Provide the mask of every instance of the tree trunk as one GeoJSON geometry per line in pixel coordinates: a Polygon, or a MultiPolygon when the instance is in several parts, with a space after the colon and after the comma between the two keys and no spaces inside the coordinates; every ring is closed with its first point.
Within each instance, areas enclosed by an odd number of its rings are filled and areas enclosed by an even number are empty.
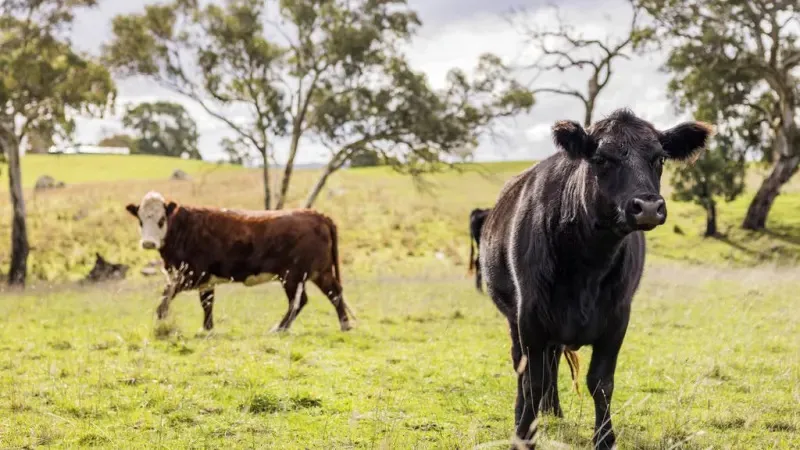
{"type": "Polygon", "coordinates": [[[594,98],[590,98],[590,100],[585,103],[585,111],[584,124],[584,128],[588,128],[592,125],[592,120],[593,112],[595,104],[594,98]]]}
{"type": "Polygon", "coordinates": [[[328,164],[325,168],[323,173],[318,180],[309,194],[304,204],[304,208],[311,208],[313,204],[316,200],[319,194],[322,190],[329,177],[335,170],[334,166],[332,164],[328,164]]]}
{"type": "Polygon", "coordinates": [[[771,173],[764,181],[751,202],[744,220],[741,227],[748,230],[761,230],[765,229],[767,217],[776,197],[779,195],[780,188],[788,181],[797,170],[800,162],[800,156],[788,156],[781,154],[775,163],[771,173]]]}
{"type": "Polygon", "coordinates": [[[293,171],[294,160],[296,156],[298,148],[300,136],[299,125],[295,125],[292,136],[292,139],[290,145],[290,152],[288,156],[286,164],[279,194],[276,206],[276,209],[282,209],[285,203],[293,171]]]}
{"type": "Polygon", "coordinates": [[[261,152],[263,159],[263,167],[262,172],[264,195],[264,205],[266,210],[271,210],[271,195],[270,184],[269,169],[268,158],[266,150],[261,152]]]}
{"type": "Polygon", "coordinates": [[[13,210],[11,241],[11,262],[8,277],[8,285],[24,287],[27,273],[27,261],[29,253],[29,245],[26,226],[26,214],[22,187],[19,142],[12,136],[7,136],[1,140],[5,143],[8,162],[10,197],[13,210]]]}
{"type": "Polygon", "coordinates": [[[716,202],[712,199],[707,199],[706,204],[707,217],[706,226],[705,237],[712,237],[718,235],[717,222],[716,202]]]}

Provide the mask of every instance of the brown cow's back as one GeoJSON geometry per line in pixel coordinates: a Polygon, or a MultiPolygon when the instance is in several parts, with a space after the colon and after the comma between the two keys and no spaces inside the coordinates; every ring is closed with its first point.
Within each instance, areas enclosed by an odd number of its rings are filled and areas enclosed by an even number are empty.
{"type": "Polygon", "coordinates": [[[291,276],[313,279],[324,272],[330,273],[334,264],[332,248],[333,242],[333,223],[331,219],[312,210],[251,211],[213,209],[181,206],[170,219],[165,245],[161,252],[168,265],[178,268],[184,263],[197,278],[191,285],[203,284],[211,276],[244,283],[247,278],[269,273],[282,277],[291,276]]]}

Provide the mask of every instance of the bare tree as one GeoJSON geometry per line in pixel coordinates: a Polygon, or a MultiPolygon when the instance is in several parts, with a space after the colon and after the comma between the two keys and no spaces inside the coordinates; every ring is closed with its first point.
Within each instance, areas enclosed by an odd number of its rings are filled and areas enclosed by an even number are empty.
{"type": "Polygon", "coordinates": [[[533,82],[541,75],[547,73],[589,69],[585,90],[568,85],[540,87],[533,89],[533,94],[546,93],[572,97],[581,101],[584,106],[584,126],[588,127],[592,121],[597,99],[612,77],[614,60],[628,59],[644,35],[639,26],[640,15],[638,8],[631,4],[632,16],[625,33],[620,37],[607,36],[603,39],[588,39],[571,24],[564,20],[558,7],[550,6],[556,11],[556,27],[537,26],[527,10],[517,10],[512,17],[512,24],[520,29],[526,42],[539,57],[532,63],[520,65],[519,69],[534,71],[535,75],[533,82]]]}

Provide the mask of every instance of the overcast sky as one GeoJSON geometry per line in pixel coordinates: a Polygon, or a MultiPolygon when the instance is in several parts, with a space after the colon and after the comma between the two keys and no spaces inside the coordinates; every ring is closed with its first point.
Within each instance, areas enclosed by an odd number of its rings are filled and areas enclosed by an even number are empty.
{"type": "MultiPolygon", "coordinates": [[[[505,18],[512,8],[524,7],[537,15],[529,20],[545,23],[553,23],[551,11],[545,2],[535,0],[409,0],[410,6],[420,14],[423,26],[407,52],[411,62],[417,69],[425,72],[434,86],[441,86],[449,69],[457,66],[469,71],[474,66],[480,53],[493,52],[509,63],[522,63],[531,56],[519,33],[505,18]]],[[[548,131],[553,122],[560,119],[583,120],[583,106],[575,99],[541,93],[532,112],[503,122],[500,127],[502,137],[485,140],[476,152],[476,159],[481,161],[535,159],[550,155],[554,150],[548,131]]],[[[679,119],[665,93],[667,77],[658,70],[662,60],[661,54],[618,62],[612,80],[601,95],[595,114],[596,119],[616,108],[627,107],[661,127],[671,126],[679,119]]],[[[198,105],[142,80],[117,80],[119,110],[126,105],[146,101],[166,100],[179,101],[184,104],[197,122],[200,133],[200,150],[205,159],[219,159],[221,155],[218,144],[221,138],[232,135],[225,125],[205,114],[198,105]]],[[[630,19],[631,12],[627,0],[566,0],[559,3],[563,16],[589,37],[602,37],[608,33],[623,32],[630,19]]],[[[97,54],[101,43],[110,39],[110,19],[117,14],[138,11],[154,0],[101,0],[99,8],[79,14],[73,33],[73,43],[80,49],[97,54]]],[[[79,142],[91,143],[123,129],[117,118],[80,120],[76,138],[79,142]]],[[[578,71],[539,77],[536,86],[558,87],[563,84],[585,90],[586,75],[578,71]]],[[[325,161],[325,150],[304,141],[297,162],[325,161]]],[[[278,159],[283,160],[288,142],[277,142],[276,147],[278,159]]]]}

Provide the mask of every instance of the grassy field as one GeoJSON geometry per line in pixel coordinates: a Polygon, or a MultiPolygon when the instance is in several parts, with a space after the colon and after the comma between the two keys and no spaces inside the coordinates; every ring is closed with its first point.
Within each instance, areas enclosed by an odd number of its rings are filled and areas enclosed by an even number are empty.
{"type": "MultiPolygon", "coordinates": [[[[386,279],[347,283],[346,294],[359,319],[353,331],[341,333],[332,307],[316,289],[288,336],[267,333],[285,311],[286,300],[276,286],[219,290],[214,333],[201,332],[201,310],[195,295],[180,295],[165,326],[156,325],[153,316],[157,286],[123,283],[83,290],[0,296],[0,448],[99,446],[103,448],[346,448],[429,449],[506,448],[512,428],[515,380],[510,361],[507,327],[488,298],[476,294],[465,279],[386,279]]],[[[657,263],[648,268],[619,361],[614,402],[615,421],[621,449],[788,449],[800,447],[800,329],[796,295],[800,282],[791,270],[688,268],[657,263]]],[[[588,448],[594,411],[583,380],[591,350],[582,348],[581,397],[570,390],[566,365],[562,365],[560,384],[566,419],[544,416],[544,448],[588,448]]]]}
{"type": "MultiPolygon", "coordinates": [[[[30,275],[33,281],[57,282],[74,281],[84,277],[94,263],[96,251],[113,261],[130,264],[133,277],[154,255],[138,249],[138,224],[123,208],[129,202],[137,203],[148,190],[155,189],[181,203],[237,208],[262,208],[263,202],[260,172],[164,158],[105,156],[78,156],[73,159],[83,164],[75,173],[84,174],[86,182],[70,184],[64,189],[35,193],[30,189],[26,191],[30,240],[33,248],[29,261],[30,275]],[[172,181],[167,179],[173,167],[182,167],[195,173],[192,181],[172,181]],[[118,177],[116,182],[88,182],[101,172],[118,177]],[[131,161],[152,161],[152,177],[145,177],[146,163],[131,161]]],[[[473,207],[491,207],[504,181],[529,166],[530,162],[466,165],[461,173],[447,173],[430,177],[430,191],[417,191],[411,180],[383,168],[345,170],[332,178],[315,206],[333,217],[339,225],[343,264],[352,277],[370,278],[384,273],[414,276],[420,273],[455,274],[465,272],[469,253],[468,214],[473,207]]],[[[653,258],[693,264],[742,267],[762,264],[795,265],[800,257],[800,184],[792,181],[778,198],[770,216],[768,232],[751,233],[740,230],[739,225],[759,178],[754,170],[749,185],[751,192],[732,203],[720,205],[720,230],[727,235],[722,239],[703,239],[705,213],[696,205],[669,201],[669,222],[649,235],[649,251],[653,258]]],[[[289,206],[300,205],[318,174],[316,170],[301,170],[296,173],[289,197],[289,206]]],[[[7,195],[0,195],[0,242],[9,242],[11,210],[7,195]]],[[[10,257],[9,246],[0,246],[0,272],[5,271],[10,257]]],[[[40,161],[54,156],[32,157],[30,164],[54,168],[58,163],[40,161]]],[[[71,172],[70,163],[60,168],[66,173],[71,172]]],[[[279,176],[273,175],[276,191],[279,176]]],[[[671,188],[667,185],[663,192],[668,196],[671,188]]]]}
{"type": "MultiPolygon", "coordinates": [[[[135,180],[168,179],[175,169],[181,169],[191,175],[199,175],[207,173],[234,169],[235,166],[214,164],[200,161],[145,155],[49,155],[33,154],[24,156],[22,163],[23,187],[32,188],[40,176],[49,175],[60,181],[64,181],[66,185],[103,182],[115,182],[121,180],[135,180]]],[[[7,194],[8,188],[8,175],[5,169],[0,172],[0,190],[7,194]]]]}
{"type": "MultiPolygon", "coordinates": [[[[123,209],[152,188],[184,203],[258,209],[262,202],[259,172],[176,160],[81,159],[82,168],[73,172],[70,164],[41,159],[35,163],[69,184],[65,189],[36,193],[27,188],[32,253],[29,263],[32,286],[26,292],[0,294],[0,448],[371,448],[402,449],[507,448],[512,429],[515,386],[507,327],[489,299],[474,292],[472,280],[464,278],[469,250],[467,218],[471,208],[491,206],[501,185],[530,162],[464,166],[465,172],[433,176],[431,193],[416,192],[411,181],[381,168],[348,170],[334,176],[316,205],[339,223],[345,294],[359,317],[352,332],[340,333],[332,305],[313,287],[309,304],[286,336],[267,333],[285,312],[286,300],[278,285],[249,288],[226,286],[218,290],[214,333],[201,332],[201,311],[196,295],[183,294],[175,300],[170,318],[160,325],[153,318],[161,280],[138,277],[138,269],[155,255],[138,249],[137,223],[123,209]],[[131,264],[131,280],[86,288],[73,284],[90,270],[96,250],[113,261],[131,264]],[[194,175],[192,181],[168,181],[172,169],[180,167],[194,175]]],[[[760,175],[752,171],[748,193],[734,203],[720,206],[722,239],[703,239],[704,213],[694,205],[670,202],[668,224],[648,234],[649,260],[618,366],[613,411],[621,449],[800,449],[800,313],[796,300],[800,279],[796,274],[800,245],[800,183],[791,182],[779,196],[769,222],[770,232],[748,233],[737,229],[760,175]]],[[[567,369],[563,364],[560,382],[565,419],[543,418],[545,448],[588,448],[594,411],[583,380],[592,349],[582,349],[581,397],[570,391],[567,369]]],[[[317,175],[315,171],[298,171],[289,204],[299,205],[317,175]]],[[[10,210],[5,189],[0,197],[0,243],[9,241],[10,210]]],[[[35,175],[33,157],[25,158],[26,186],[35,175]]],[[[8,247],[0,245],[0,271],[8,267],[8,247]]]]}

